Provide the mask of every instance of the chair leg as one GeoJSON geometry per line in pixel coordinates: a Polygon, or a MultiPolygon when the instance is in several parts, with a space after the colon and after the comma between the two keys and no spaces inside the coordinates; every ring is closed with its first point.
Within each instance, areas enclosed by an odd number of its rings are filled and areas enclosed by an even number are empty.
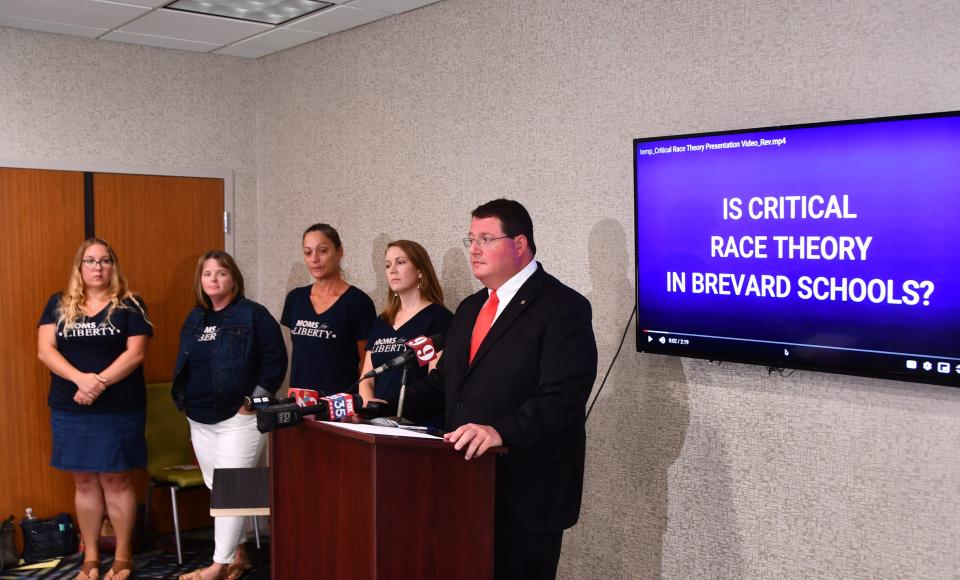
{"type": "Polygon", "coordinates": [[[152,495],[155,487],[152,481],[149,481],[145,501],[145,509],[144,514],[142,535],[143,541],[143,545],[146,546],[150,545],[150,529],[149,525],[152,495]]]}
{"type": "Polygon", "coordinates": [[[258,521],[258,516],[252,516],[254,530],[255,534],[256,548],[259,550],[261,546],[258,521]]]}
{"type": "Polygon", "coordinates": [[[178,564],[183,564],[182,550],[180,532],[177,501],[177,488],[174,486],[170,488],[171,492],[171,499],[174,527],[175,540],[177,553],[178,564]]]}

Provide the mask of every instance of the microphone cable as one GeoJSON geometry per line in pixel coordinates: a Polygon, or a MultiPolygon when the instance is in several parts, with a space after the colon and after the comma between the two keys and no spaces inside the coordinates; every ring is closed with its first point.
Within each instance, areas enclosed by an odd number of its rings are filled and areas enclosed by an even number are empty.
{"type": "Polygon", "coordinates": [[[626,335],[631,325],[631,323],[637,311],[636,303],[631,311],[630,316],[629,317],[618,347],[599,386],[591,404],[586,414],[584,421],[586,423],[594,406],[595,405],[611,371],[620,353],[625,340],[626,335]]]}

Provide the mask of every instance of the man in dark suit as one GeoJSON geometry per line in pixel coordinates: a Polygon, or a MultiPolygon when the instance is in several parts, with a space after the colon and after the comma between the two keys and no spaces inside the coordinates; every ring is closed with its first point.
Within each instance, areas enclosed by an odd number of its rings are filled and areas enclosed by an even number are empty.
{"type": "Polygon", "coordinates": [[[435,372],[409,392],[410,409],[420,416],[443,409],[446,437],[468,460],[500,445],[509,451],[496,459],[495,572],[497,580],[555,578],[563,531],[577,523],[581,502],[585,446],[584,409],[596,376],[597,353],[588,300],[547,273],[536,261],[532,221],[526,209],[517,201],[497,199],[474,209],[468,238],[464,238],[474,275],[486,287],[460,303],[445,340],[446,347],[435,372]]]}

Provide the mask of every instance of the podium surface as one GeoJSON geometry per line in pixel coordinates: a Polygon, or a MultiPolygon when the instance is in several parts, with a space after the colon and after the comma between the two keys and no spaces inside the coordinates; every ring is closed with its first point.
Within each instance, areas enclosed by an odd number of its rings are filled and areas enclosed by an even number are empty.
{"type": "Polygon", "coordinates": [[[360,432],[323,422],[306,421],[296,426],[271,433],[270,489],[272,512],[271,568],[273,579],[305,579],[490,580],[493,576],[493,547],[495,452],[467,461],[451,445],[438,438],[417,438],[388,434],[360,432]]]}

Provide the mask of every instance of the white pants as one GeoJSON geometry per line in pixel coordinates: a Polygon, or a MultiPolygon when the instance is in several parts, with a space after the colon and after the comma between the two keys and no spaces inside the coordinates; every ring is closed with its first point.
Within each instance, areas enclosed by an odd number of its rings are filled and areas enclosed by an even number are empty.
{"type": "MultiPolygon", "coordinates": [[[[214,468],[243,468],[256,466],[268,437],[256,430],[256,416],[237,414],[229,419],[210,425],[189,420],[193,446],[206,486],[212,490],[214,468]]],[[[236,549],[242,538],[244,531],[244,517],[224,517],[215,517],[215,547],[213,559],[214,563],[229,564],[233,562],[236,549]]]]}

